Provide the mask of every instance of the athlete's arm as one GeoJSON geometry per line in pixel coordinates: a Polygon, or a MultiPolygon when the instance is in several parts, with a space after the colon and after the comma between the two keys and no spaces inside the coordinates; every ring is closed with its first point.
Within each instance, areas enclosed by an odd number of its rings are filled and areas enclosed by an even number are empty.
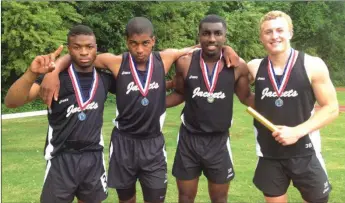
{"type": "MultiPolygon", "coordinates": [[[[70,55],[68,54],[67,54],[62,57],[59,58],[56,62],[56,70],[49,74],[47,74],[42,82],[41,87],[40,95],[45,104],[47,104],[49,108],[50,108],[52,101],[52,99],[57,100],[60,87],[60,82],[58,77],[59,73],[66,69],[71,64],[72,60],[70,55]]],[[[116,78],[122,61],[122,55],[118,56],[110,53],[103,53],[105,54],[101,54],[97,55],[96,60],[95,58],[94,64],[97,68],[101,68],[108,69],[112,72],[115,78],[116,78]]]]}
{"type": "Polygon", "coordinates": [[[184,96],[181,94],[175,91],[172,92],[172,93],[166,96],[166,107],[168,108],[176,106],[184,102],[184,96]]]}
{"type": "Polygon", "coordinates": [[[235,92],[242,104],[253,107],[254,109],[255,104],[255,100],[254,95],[251,91],[250,89],[248,75],[249,73],[248,68],[246,62],[242,59],[240,59],[240,61],[239,66],[235,68],[235,74],[239,75],[238,76],[238,77],[235,84],[235,92]]]}
{"type": "Polygon", "coordinates": [[[180,49],[175,49],[169,48],[164,50],[160,52],[160,55],[162,59],[165,71],[165,75],[166,74],[168,73],[170,69],[172,64],[178,59],[182,56],[192,53],[194,50],[199,49],[199,45],[195,45],[193,46],[180,49]]]}
{"type": "Polygon", "coordinates": [[[184,82],[183,77],[181,74],[177,73],[174,77],[172,83],[172,87],[174,90],[172,93],[166,96],[166,106],[167,108],[176,106],[184,102],[184,88],[183,90],[184,82]]]}
{"type": "Polygon", "coordinates": [[[305,67],[310,76],[311,83],[317,102],[321,108],[312,115],[308,120],[301,124],[294,127],[278,126],[279,130],[273,133],[273,136],[275,136],[277,141],[284,145],[294,144],[297,140],[309,133],[319,129],[323,127],[331,122],[338,116],[339,112],[338,102],[335,88],[330,78],[328,69],[326,65],[323,60],[317,57],[312,57],[308,55],[305,55],[305,67]]]}
{"type": "Polygon", "coordinates": [[[241,60],[237,53],[233,50],[230,46],[224,45],[222,49],[224,58],[227,66],[229,68],[233,66],[233,67],[237,67],[240,66],[241,60]]]}
{"type": "Polygon", "coordinates": [[[251,60],[251,61],[247,63],[248,71],[248,76],[250,84],[253,84],[255,81],[256,75],[260,64],[262,60],[263,59],[255,59],[251,60]]]}
{"type": "Polygon", "coordinates": [[[35,57],[30,66],[27,70],[9,89],[6,95],[4,103],[7,107],[11,108],[15,108],[23,105],[31,101],[37,97],[39,93],[40,86],[38,84],[34,84],[35,80],[37,79],[40,74],[44,74],[53,70],[54,70],[55,66],[54,62],[56,57],[60,54],[63,49],[63,46],[60,46],[56,51],[48,55],[43,55],[35,57]]]}
{"type": "Polygon", "coordinates": [[[25,104],[30,102],[35,99],[39,94],[40,87],[38,84],[34,83],[36,79],[38,76],[30,71],[29,70],[25,72],[23,76],[18,79],[10,88],[7,93],[4,102],[7,108],[16,108],[24,105],[25,104]]]}

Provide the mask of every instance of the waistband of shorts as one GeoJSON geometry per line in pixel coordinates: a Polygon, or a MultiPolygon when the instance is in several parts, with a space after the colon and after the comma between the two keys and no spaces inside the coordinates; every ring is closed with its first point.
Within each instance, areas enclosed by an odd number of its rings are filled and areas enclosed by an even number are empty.
{"type": "Polygon", "coordinates": [[[220,132],[193,132],[189,130],[188,129],[185,125],[181,124],[181,128],[189,134],[195,136],[229,136],[230,132],[228,129],[228,131],[220,132]]]}
{"type": "Polygon", "coordinates": [[[134,139],[149,139],[156,138],[164,135],[163,134],[162,132],[152,133],[148,133],[134,134],[122,131],[115,127],[114,128],[112,134],[119,134],[119,135],[128,137],[134,139]]]}
{"type": "Polygon", "coordinates": [[[71,140],[66,140],[63,145],[62,147],[62,151],[65,152],[78,153],[87,152],[98,151],[102,151],[103,149],[103,147],[99,146],[96,147],[92,145],[96,144],[91,142],[73,141],[71,140]]]}

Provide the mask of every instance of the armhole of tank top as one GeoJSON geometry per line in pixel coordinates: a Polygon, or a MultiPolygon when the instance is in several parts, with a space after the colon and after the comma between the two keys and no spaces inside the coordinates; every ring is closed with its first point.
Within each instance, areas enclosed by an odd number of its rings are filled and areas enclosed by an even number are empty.
{"type": "MultiPolygon", "coordinates": [[[[197,58],[198,54],[199,56],[199,51],[194,51],[196,52],[193,52],[192,56],[188,69],[186,76],[186,78],[184,78],[184,81],[187,81],[187,79],[190,73],[192,68],[193,62],[194,59],[197,58]]],[[[200,65],[198,63],[198,65],[200,69],[200,65]]],[[[186,82],[185,83],[186,85],[186,82]]]]}
{"type": "Polygon", "coordinates": [[[127,57],[128,59],[128,55],[129,53],[128,52],[124,52],[122,55],[122,59],[119,71],[117,76],[118,78],[120,74],[121,75],[120,73],[124,67],[123,66],[126,60],[127,57]]]}
{"type": "Polygon", "coordinates": [[[299,52],[296,61],[297,63],[297,59],[298,61],[299,59],[302,66],[302,71],[301,69],[304,79],[308,80],[311,88],[312,88],[311,85],[311,81],[308,75],[305,63],[305,53],[303,52],[299,52]]]}
{"type": "Polygon", "coordinates": [[[262,69],[260,68],[264,68],[266,67],[262,67],[264,63],[265,59],[267,62],[267,57],[266,57],[262,59],[257,70],[254,80],[254,85],[256,83],[259,71],[262,69]]]}
{"type": "Polygon", "coordinates": [[[165,79],[166,74],[165,73],[164,64],[161,57],[160,52],[154,51],[152,52],[153,56],[154,66],[159,67],[160,67],[162,71],[161,71],[165,79]],[[155,64],[158,63],[160,64],[155,64]]]}

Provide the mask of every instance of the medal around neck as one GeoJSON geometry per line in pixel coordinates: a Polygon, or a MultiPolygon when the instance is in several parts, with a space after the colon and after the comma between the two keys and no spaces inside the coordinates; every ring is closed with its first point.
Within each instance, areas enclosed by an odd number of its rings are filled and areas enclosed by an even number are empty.
{"type": "Polygon", "coordinates": [[[82,93],[81,87],[79,83],[78,75],[75,72],[73,64],[71,64],[68,69],[69,76],[72,82],[73,87],[76,99],[79,107],[81,111],[78,115],[78,117],[79,121],[83,121],[86,120],[87,117],[85,112],[83,112],[87,107],[87,106],[93,99],[95,95],[98,85],[98,75],[94,67],[93,70],[93,79],[89,96],[89,98],[85,98],[82,93]]]}
{"type": "Polygon", "coordinates": [[[213,103],[214,101],[214,97],[210,96],[207,98],[208,103],[213,103]]]}
{"type": "Polygon", "coordinates": [[[85,113],[84,112],[80,112],[78,115],[78,119],[81,121],[84,121],[86,118],[87,117],[85,113]]]}
{"type": "Polygon", "coordinates": [[[278,98],[275,101],[275,106],[278,107],[282,107],[284,104],[283,100],[281,99],[281,95],[282,95],[286,87],[290,77],[290,74],[293,68],[295,61],[296,56],[296,52],[294,49],[290,49],[290,54],[284,68],[284,70],[281,81],[280,79],[279,81],[278,78],[274,70],[273,64],[269,58],[268,59],[267,67],[268,71],[269,78],[272,86],[278,98]]]}
{"type": "Polygon", "coordinates": [[[279,98],[275,100],[275,105],[278,107],[282,107],[284,103],[282,99],[280,98],[279,98]]]}
{"type": "Polygon", "coordinates": [[[202,57],[202,49],[200,52],[200,65],[205,84],[210,96],[208,97],[207,98],[207,102],[211,104],[212,103],[216,100],[215,99],[212,95],[217,83],[219,72],[221,62],[220,64],[220,62],[222,58],[222,52],[221,52],[219,60],[216,63],[214,67],[210,79],[209,77],[207,64],[205,62],[202,57]]]}
{"type": "Polygon", "coordinates": [[[130,53],[128,54],[129,60],[129,64],[133,79],[138,88],[140,92],[143,97],[140,101],[141,105],[145,107],[149,105],[149,101],[146,97],[149,91],[150,82],[152,77],[153,69],[153,57],[152,53],[151,53],[147,63],[147,71],[148,71],[145,82],[142,82],[139,77],[137,68],[130,53]]]}
{"type": "Polygon", "coordinates": [[[149,103],[149,101],[145,96],[141,101],[142,106],[147,106],[149,103]]]}

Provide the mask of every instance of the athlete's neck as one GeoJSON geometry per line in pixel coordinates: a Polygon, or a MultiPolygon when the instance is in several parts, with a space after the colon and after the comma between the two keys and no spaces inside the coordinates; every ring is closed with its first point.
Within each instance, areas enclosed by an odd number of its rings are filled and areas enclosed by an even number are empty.
{"type": "Polygon", "coordinates": [[[136,69],[140,71],[146,71],[147,69],[147,63],[149,61],[138,63],[136,61],[136,69]]]}
{"type": "Polygon", "coordinates": [[[288,61],[291,51],[291,47],[290,47],[285,51],[280,53],[274,54],[269,54],[269,58],[271,61],[274,68],[277,68],[284,69],[286,64],[288,61]]]}
{"type": "Polygon", "coordinates": [[[83,68],[79,67],[76,63],[73,63],[74,69],[75,67],[76,72],[80,72],[85,73],[94,71],[93,70],[93,66],[85,67],[81,67],[83,68]]]}
{"type": "Polygon", "coordinates": [[[221,53],[220,52],[216,54],[212,55],[208,55],[204,52],[202,52],[202,57],[205,63],[209,64],[216,63],[220,58],[221,53]]]}

